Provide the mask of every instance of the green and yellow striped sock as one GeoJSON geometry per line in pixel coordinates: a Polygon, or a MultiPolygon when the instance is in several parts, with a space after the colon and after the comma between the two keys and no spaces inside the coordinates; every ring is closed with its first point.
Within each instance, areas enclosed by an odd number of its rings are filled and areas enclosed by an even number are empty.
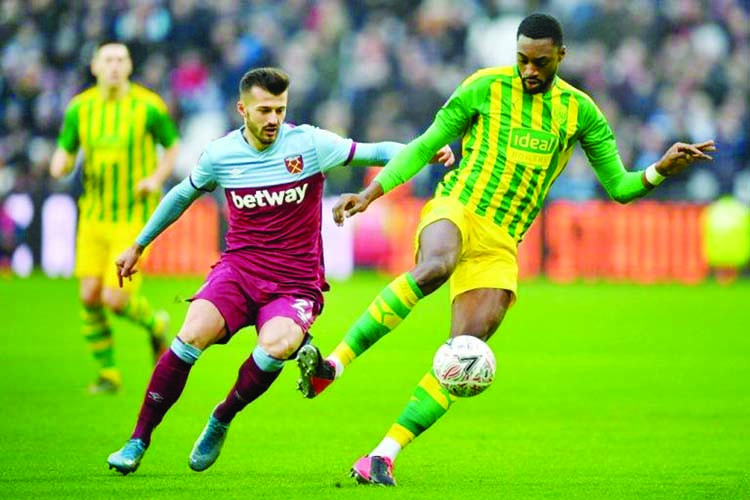
{"type": "Polygon", "coordinates": [[[433,371],[431,369],[420,381],[413,393],[410,400],[396,421],[385,436],[396,441],[403,448],[431,426],[446,413],[456,398],[440,385],[433,371]]]}
{"type": "Polygon", "coordinates": [[[346,334],[343,340],[332,352],[332,356],[338,359],[344,366],[348,365],[377,341],[401,323],[407,316],[423,295],[413,278],[408,272],[398,277],[379,293],[367,309],[359,318],[346,334]]]}
{"type": "Polygon", "coordinates": [[[113,345],[112,333],[105,314],[103,307],[100,305],[91,307],[84,306],[81,312],[82,326],[82,334],[89,347],[90,350],[100,367],[100,370],[109,369],[114,367],[113,345]]]}

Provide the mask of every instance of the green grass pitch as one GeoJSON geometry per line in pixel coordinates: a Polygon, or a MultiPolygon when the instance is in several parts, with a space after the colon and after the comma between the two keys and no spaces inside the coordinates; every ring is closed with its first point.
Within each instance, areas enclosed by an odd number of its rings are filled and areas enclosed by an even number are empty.
{"type": "MultiPolygon", "coordinates": [[[[5,312],[0,353],[1,430],[0,435],[0,498],[263,498],[360,498],[647,499],[750,498],[750,284],[646,287],[633,285],[524,283],[520,300],[490,343],[499,361],[496,381],[488,391],[474,399],[459,401],[446,416],[400,455],[395,472],[399,487],[389,490],[355,485],[347,475],[352,462],[375,446],[401,409],[449,328],[448,294],[444,289],[423,301],[403,325],[355,362],[334,386],[316,400],[307,401],[295,390],[296,366],[288,366],[268,393],[237,416],[219,461],[205,473],[194,473],[187,467],[187,457],[212,408],[230,389],[238,368],[255,344],[254,330],[245,329],[228,345],[211,348],[194,368],[183,396],[154,434],[154,440],[138,472],[125,477],[108,470],[105,458],[128,438],[152,367],[144,332],[115,319],[116,356],[124,377],[124,391],[116,396],[89,397],[84,391],[95,370],[79,334],[77,284],[72,280],[49,280],[37,275],[27,280],[0,278],[0,303],[5,312]]],[[[327,353],[388,279],[363,272],[346,283],[334,283],[325,310],[312,330],[318,343],[327,353]]],[[[148,278],[144,291],[153,303],[169,308],[176,330],[186,311],[185,299],[201,284],[199,279],[148,278]]]]}

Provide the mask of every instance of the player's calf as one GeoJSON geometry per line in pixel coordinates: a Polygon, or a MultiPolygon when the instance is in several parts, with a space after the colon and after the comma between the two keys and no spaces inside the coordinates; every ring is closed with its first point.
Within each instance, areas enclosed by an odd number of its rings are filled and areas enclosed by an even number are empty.
{"type": "Polygon", "coordinates": [[[170,317],[168,312],[164,310],[158,310],[154,315],[154,322],[149,330],[150,334],[150,341],[153,355],[154,363],[158,362],[159,358],[165,353],[168,348],[167,339],[166,335],[170,324],[170,317]]]}

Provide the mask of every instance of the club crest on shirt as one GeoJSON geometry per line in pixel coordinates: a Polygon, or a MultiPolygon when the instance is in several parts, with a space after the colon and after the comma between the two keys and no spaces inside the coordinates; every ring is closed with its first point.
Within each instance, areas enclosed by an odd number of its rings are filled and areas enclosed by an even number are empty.
{"type": "Polygon", "coordinates": [[[302,173],[304,167],[303,158],[301,154],[294,156],[285,158],[284,161],[286,168],[289,173],[294,175],[302,173]]]}

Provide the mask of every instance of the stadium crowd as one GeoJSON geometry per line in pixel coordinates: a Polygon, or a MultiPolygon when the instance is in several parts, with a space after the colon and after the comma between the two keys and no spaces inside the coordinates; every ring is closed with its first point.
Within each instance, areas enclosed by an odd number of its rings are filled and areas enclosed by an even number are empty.
{"type": "MultiPolygon", "coordinates": [[[[192,167],[203,145],[241,123],[234,109],[237,96],[236,82],[249,67],[276,64],[289,72],[295,85],[287,119],[300,123],[306,122],[368,141],[397,140],[406,142],[422,131],[458,82],[475,68],[514,63],[515,28],[523,15],[539,9],[557,16],[565,27],[568,56],[561,68],[561,77],[588,92],[603,109],[615,131],[626,166],[643,169],[675,140],[695,142],[715,138],[719,148],[715,161],[698,168],[654,193],[661,198],[707,201],[730,192],[750,203],[750,2],[746,0],[538,0],[210,0],[4,0],[0,8],[0,197],[12,192],[46,193],[60,188],[46,174],[66,102],[92,80],[88,66],[95,42],[106,38],[124,41],[131,49],[135,65],[134,80],[158,92],[169,105],[184,138],[176,175],[179,179],[192,167]]],[[[604,196],[581,153],[577,153],[550,196],[577,200],[604,196]]],[[[362,171],[342,169],[329,179],[328,189],[334,192],[359,188],[362,171]]],[[[415,193],[427,196],[443,171],[435,165],[415,180],[415,193]]]]}

